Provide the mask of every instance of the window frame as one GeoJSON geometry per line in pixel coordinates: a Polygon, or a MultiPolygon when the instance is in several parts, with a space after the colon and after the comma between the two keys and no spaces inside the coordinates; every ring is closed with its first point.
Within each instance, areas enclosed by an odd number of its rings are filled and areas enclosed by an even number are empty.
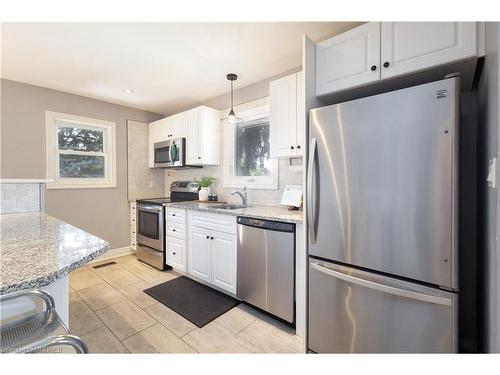
{"type": "MultiPolygon", "coordinates": [[[[224,160],[223,165],[223,188],[242,188],[245,186],[250,189],[278,189],[279,164],[277,159],[270,157],[271,163],[271,176],[235,176],[236,140],[236,124],[223,123],[223,145],[225,145],[223,149],[224,160]]],[[[238,112],[237,116],[241,118],[242,122],[248,122],[264,118],[270,118],[270,105],[265,105],[260,107],[238,112]]]]}
{"type": "Polygon", "coordinates": [[[46,111],[46,169],[48,182],[47,183],[47,189],[65,189],[88,188],[116,188],[116,123],[114,122],[50,111],[46,111]],[[56,122],[66,122],[66,125],[75,125],[84,129],[103,131],[103,152],[59,150],[58,146],[58,128],[64,126],[59,126],[56,122]],[[68,178],[60,177],[59,162],[59,156],[62,154],[96,156],[104,156],[104,161],[105,169],[104,178],[68,178]]]}

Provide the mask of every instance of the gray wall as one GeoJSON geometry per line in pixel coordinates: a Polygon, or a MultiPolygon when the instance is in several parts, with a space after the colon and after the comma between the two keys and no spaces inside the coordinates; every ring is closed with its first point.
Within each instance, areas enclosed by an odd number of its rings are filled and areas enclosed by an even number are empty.
{"type": "MultiPolygon", "coordinates": [[[[482,267],[484,271],[484,284],[483,305],[485,309],[483,313],[485,351],[500,352],[499,340],[498,295],[499,291],[498,286],[499,259],[497,237],[500,232],[498,228],[498,203],[497,199],[498,189],[492,189],[487,186],[486,179],[488,168],[488,160],[498,155],[498,138],[499,118],[498,114],[499,100],[499,79],[500,27],[499,23],[486,23],[486,52],[484,68],[479,87],[479,99],[478,97],[480,120],[479,118],[480,130],[479,138],[480,162],[479,166],[480,218],[480,232],[482,255],[482,267]]],[[[500,183],[499,173],[496,182],[500,183]]],[[[497,164],[497,171],[500,168],[497,164]]]]}
{"type": "Polygon", "coordinates": [[[112,248],[128,246],[130,241],[127,190],[127,119],[143,122],[150,122],[163,117],[160,115],[58,91],[1,79],[1,168],[0,179],[25,179],[46,178],[45,147],[45,110],[67,113],[116,122],[117,187],[104,189],[62,189],[45,191],[45,211],[49,214],[109,241],[112,248]]]}
{"type": "MultiPolygon", "coordinates": [[[[301,70],[301,66],[257,82],[253,84],[240,88],[238,88],[238,81],[235,81],[234,86],[235,88],[233,98],[235,106],[269,96],[269,85],[270,81],[286,76],[301,70]]],[[[205,105],[220,110],[228,108],[230,105],[230,93],[228,93],[215,97],[209,99],[190,107],[186,108],[179,112],[201,105],[205,105]]],[[[230,86],[229,81],[227,81],[229,90],[230,86]]]]}

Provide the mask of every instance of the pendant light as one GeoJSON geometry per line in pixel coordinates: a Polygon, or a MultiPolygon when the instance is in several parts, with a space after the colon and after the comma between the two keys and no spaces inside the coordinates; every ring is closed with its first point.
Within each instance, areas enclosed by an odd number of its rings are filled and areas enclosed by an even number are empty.
{"type": "Polygon", "coordinates": [[[228,74],[227,75],[227,79],[230,81],[231,85],[230,97],[231,103],[231,107],[228,115],[224,120],[227,124],[231,124],[233,125],[238,123],[241,122],[241,118],[236,117],[233,106],[233,82],[237,79],[237,75],[232,73],[228,74]]]}

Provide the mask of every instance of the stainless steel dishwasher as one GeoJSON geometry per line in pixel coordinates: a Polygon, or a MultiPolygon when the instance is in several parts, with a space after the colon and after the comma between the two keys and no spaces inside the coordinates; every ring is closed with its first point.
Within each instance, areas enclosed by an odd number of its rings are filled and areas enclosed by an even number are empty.
{"type": "Polygon", "coordinates": [[[244,301],[276,316],[290,323],[295,323],[295,224],[257,219],[245,217],[238,217],[237,280],[237,296],[244,301]]]}

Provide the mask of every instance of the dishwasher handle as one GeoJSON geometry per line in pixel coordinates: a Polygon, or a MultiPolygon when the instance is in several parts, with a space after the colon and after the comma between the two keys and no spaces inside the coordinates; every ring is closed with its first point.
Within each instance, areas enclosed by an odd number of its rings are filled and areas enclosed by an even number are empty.
{"type": "Polygon", "coordinates": [[[237,219],[238,224],[262,229],[282,232],[295,233],[295,224],[292,223],[273,221],[261,219],[257,219],[248,217],[240,217],[240,215],[237,219]]]}

